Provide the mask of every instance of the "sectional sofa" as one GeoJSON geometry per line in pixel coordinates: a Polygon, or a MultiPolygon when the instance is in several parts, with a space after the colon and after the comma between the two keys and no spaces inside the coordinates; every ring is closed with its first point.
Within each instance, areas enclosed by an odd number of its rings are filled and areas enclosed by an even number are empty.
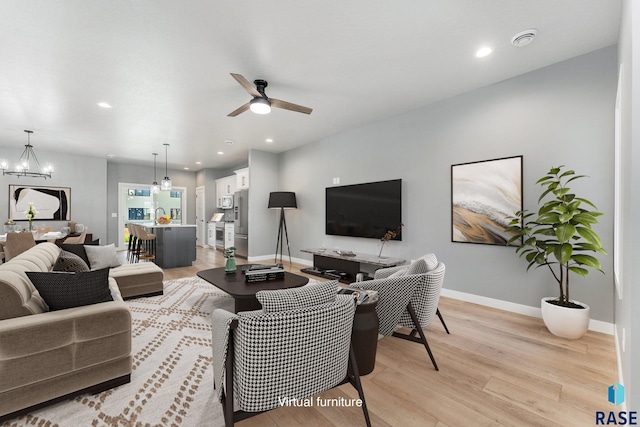
{"type": "Polygon", "coordinates": [[[0,422],[39,407],[83,393],[96,393],[129,382],[132,369],[131,340],[131,315],[122,297],[161,293],[163,274],[160,268],[151,263],[119,266],[110,270],[109,285],[113,301],[48,312],[48,307],[27,276],[27,271],[46,272],[51,270],[62,250],[53,243],[41,243],[0,266],[0,422]]]}

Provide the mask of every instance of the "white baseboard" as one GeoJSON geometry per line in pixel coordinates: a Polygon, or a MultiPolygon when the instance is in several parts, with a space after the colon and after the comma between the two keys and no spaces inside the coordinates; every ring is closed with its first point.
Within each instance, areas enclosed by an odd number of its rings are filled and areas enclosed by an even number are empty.
{"type": "MultiPolygon", "coordinates": [[[[541,318],[541,309],[538,307],[533,307],[521,304],[476,295],[448,289],[442,287],[441,295],[446,297],[478,304],[507,311],[534,317],[541,318]]],[[[614,324],[606,322],[590,319],[589,329],[594,331],[612,335],[616,332],[614,324]]]]}

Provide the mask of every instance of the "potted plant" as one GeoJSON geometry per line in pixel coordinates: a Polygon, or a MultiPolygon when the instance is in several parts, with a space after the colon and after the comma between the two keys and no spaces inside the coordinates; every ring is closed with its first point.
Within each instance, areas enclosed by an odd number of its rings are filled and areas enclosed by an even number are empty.
{"type": "Polygon", "coordinates": [[[541,308],[543,320],[550,332],[563,338],[578,339],[588,330],[589,320],[589,305],[570,299],[570,272],[582,276],[587,276],[589,269],[594,269],[602,272],[600,262],[593,254],[598,253],[607,254],[601,245],[601,239],[592,229],[592,225],[598,223],[598,217],[602,215],[593,203],[583,198],[576,197],[567,185],[573,181],[586,176],[577,174],[572,170],[563,171],[564,166],[551,168],[547,174],[536,182],[545,188],[538,200],[538,204],[542,203],[536,215],[525,210],[517,212],[511,217],[507,231],[515,234],[507,241],[508,245],[522,238],[516,252],[528,262],[527,271],[534,266],[548,268],[558,285],[559,297],[542,298],[541,308]]]}

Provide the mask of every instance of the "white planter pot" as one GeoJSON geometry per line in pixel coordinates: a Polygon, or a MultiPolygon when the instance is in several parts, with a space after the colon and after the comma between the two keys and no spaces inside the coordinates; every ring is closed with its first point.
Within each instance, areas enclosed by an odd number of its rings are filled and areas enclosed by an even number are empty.
{"type": "Polygon", "coordinates": [[[555,297],[542,298],[541,305],[542,318],[546,326],[552,334],[562,338],[571,339],[579,339],[588,331],[590,316],[590,307],[587,305],[578,301],[571,301],[584,307],[584,309],[578,309],[563,307],[546,302],[557,298],[555,297]]]}

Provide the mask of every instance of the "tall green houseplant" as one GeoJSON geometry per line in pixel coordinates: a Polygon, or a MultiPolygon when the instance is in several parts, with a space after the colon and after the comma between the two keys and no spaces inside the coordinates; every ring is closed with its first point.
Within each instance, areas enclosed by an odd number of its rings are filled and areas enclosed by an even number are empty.
{"type": "Polygon", "coordinates": [[[602,272],[600,262],[593,254],[597,253],[607,254],[602,246],[600,237],[592,230],[592,225],[597,223],[601,213],[594,210],[598,208],[591,202],[583,198],[576,197],[567,185],[572,181],[585,177],[585,175],[576,175],[573,170],[563,171],[564,166],[552,167],[547,174],[536,182],[545,189],[537,201],[539,205],[547,198],[538,210],[537,216],[526,210],[515,212],[506,231],[516,233],[507,243],[508,245],[522,238],[522,243],[515,251],[528,262],[527,272],[531,267],[547,267],[559,286],[559,298],[550,302],[557,305],[573,308],[583,308],[570,300],[569,283],[570,272],[586,277],[590,268],[602,272]]]}

